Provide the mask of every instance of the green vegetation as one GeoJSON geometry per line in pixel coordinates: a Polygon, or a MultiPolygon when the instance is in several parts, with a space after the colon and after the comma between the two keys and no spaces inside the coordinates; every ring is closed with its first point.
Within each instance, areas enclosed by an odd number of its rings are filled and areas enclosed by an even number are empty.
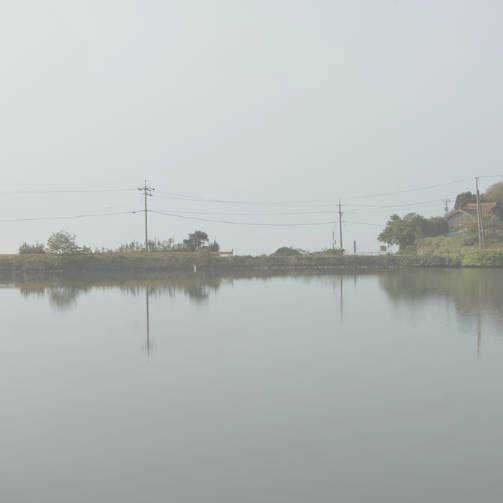
{"type": "Polygon", "coordinates": [[[219,245],[215,240],[210,244],[208,234],[202,231],[197,230],[187,236],[189,237],[183,241],[183,248],[187,250],[194,251],[205,249],[210,251],[217,252],[221,249],[219,245]]]}
{"type": "Polygon", "coordinates": [[[416,256],[418,261],[425,262],[432,262],[450,267],[503,267],[503,242],[497,239],[489,243],[488,248],[481,250],[473,245],[477,237],[466,235],[458,235],[460,236],[427,238],[419,241],[414,250],[404,254],[416,256]]]}
{"type": "Polygon", "coordinates": [[[205,272],[257,271],[266,272],[294,270],[303,271],[356,270],[361,271],[387,269],[405,267],[503,267],[503,247],[485,250],[461,246],[456,250],[439,238],[428,238],[413,252],[364,256],[360,255],[344,255],[329,253],[308,253],[297,255],[234,256],[222,257],[207,250],[195,252],[123,252],[68,254],[0,255],[0,274],[77,273],[95,273],[106,272],[129,273],[150,273],[176,271],[198,271],[205,272]]]}
{"type": "Polygon", "coordinates": [[[85,246],[81,246],[76,243],[76,236],[64,231],[60,231],[52,234],[47,241],[47,249],[49,253],[63,255],[73,255],[92,252],[90,248],[85,246]]]}
{"type": "MultiPolygon", "coordinates": [[[[156,239],[148,241],[147,246],[150,251],[175,251],[176,247],[175,241],[172,237],[167,240],[160,240],[156,239]]],[[[145,244],[135,241],[133,241],[129,243],[122,244],[118,247],[116,251],[121,252],[138,252],[145,251],[145,244]]],[[[104,252],[108,250],[102,250],[104,252]]]]}
{"type": "Polygon", "coordinates": [[[456,198],[454,207],[455,209],[459,209],[461,208],[468,203],[475,203],[476,201],[476,197],[472,192],[468,191],[458,194],[456,198]]]}
{"type": "Polygon", "coordinates": [[[384,269],[398,264],[395,257],[391,255],[368,256],[327,254],[323,253],[294,255],[267,255],[256,257],[247,257],[233,256],[223,257],[207,250],[193,252],[119,252],[75,254],[4,255],[0,255],[0,273],[39,273],[121,271],[128,272],[184,271],[214,271],[251,270],[268,271],[294,269],[327,270],[336,268],[361,269],[384,269]]]}
{"type": "MultiPolygon", "coordinates": [[[[449,234],[449,226],[447,220],[441,217],[425,218],[412,212],[401,219],[398,215],[392,215],[388,221],[386,227],[378,236],[379,241],[391,245],[399,245],[399,252],[396,257],[397,263],[403,265],[457,267],[503,267],[503,212],[497,205],[490,214],[486,212],[482,214],[485,239],[485,250],[478,249],[478,227],[475,221],[471,224],[455,232],[449,234]]],[[[503,182],[489,188],[481,197],[482,202],[503,202],[503,182]]],[[[464,207],[468,203],[476,202],[476,196],[470,192],[463,192],[456,197],[455,209],[464,207]]]]}
{"type": "Polygon", "coordinates": [[[414,246],[416,241],[424,237],[443,235],[447,234],[449,229],[446,219],[441,217],[435,217],[427,219],[415,213],[411,213],[406,215],[403,219],[395,214],[390,217],[384,230],[378,236],[379,241],[391,245],[398,245],[402,252],[408,247],[414,246]]]}
{"type": "Polygon", "coordinates": [[[499,182],[499,183],[492,185],[486,192],[483,197],[483,200],[489,202],[496,202],[503,207],[503,182],[499,182]]]}
{"type": "MultiPolygon", "coordinates": [[[[484,203],[495,202],[502,206],[503,206],[503,182],[499,182],[490,186],[484,194],[481,194],[480,200],[484,203]]],[[[458,209],[462,208],[465,204],[470,203],[476,203],[476,195],[470,191],[466,191],[457,195],[454,208],[458,209]]]]}
{"type": "Polygon", "coordinates": [[[31,244],[24,242],[19,248],[19,254],[41,254],[45,253],[45,247],[43,243],[39,243],[31,244]]]}
{"type": "Polygon", "coordinates": [[[289,247],[279,247],[273,254],[273,256],[298,256],[302,255],[302,251],[301,250],[289,247]]]}
{"type": "MultiPolygon", "coordinates": [[[[60,255],[70,255],[106,253],[145,252],[145,244],[135,241],[129,243],[121,244],[117,249],[96,249],[92,250],[89,246],[77,245],[76,236],[62,230],[51,234],[46,245],[39,243],[32,244],[25,242],[19,247],[19,254],[26,255],[31,255],[48,253],[60,255]]],[[[210,242],[208,236],[205,232],[197,230],[189,235],[182,243],[178,243],[172,238],[165,240],[154,239],[148,241],[147,245],[148,251],[178,252],[197,251],[205,250],[213,252],[218,252],[221,248],[216,241],[210,242]]]]}

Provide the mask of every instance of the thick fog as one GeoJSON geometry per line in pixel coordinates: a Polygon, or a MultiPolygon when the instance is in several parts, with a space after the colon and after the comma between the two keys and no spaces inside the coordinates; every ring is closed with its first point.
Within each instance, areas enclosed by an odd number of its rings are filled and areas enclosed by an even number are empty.
{"type": "Polygon", "coordinates": [[[473,187],[473,176],[496,176],[482,179],[483,189],[503,175],[501,147],[503,71],[501,61],[503,4],[497,1],[325,0],[303,1],[282,0],[238,2],[234,0],[112,1],[22,1],[3,3],[0,18],[1,181],[0,194],[1,252],[15,252],[22,241],[45,241],[50,233],[62,229],[75,233],[80,243],[111,248],[123,242],[143,239],[143,215],[106,215],[71,219],[20,221],[32,218],[130,212],[142,209],[141,194],[135,190],[146,179],[156,190],[149,207],[172,215],[150,214],[151,237],[181,239],[195,228],[205,230],[226,249],[241,253],[263,253],[287,245],[312,250],[329,246],[339,198],[343,203],[345,248],[351,248],[354,239],[362,251],[376,251],[379,228],[391,213],[443,214],[443,200],[473,187]],[[307,223],[322,225],[271,225],[307,223]],[[357,197],[386,193],[378,197],[357,197]]]}

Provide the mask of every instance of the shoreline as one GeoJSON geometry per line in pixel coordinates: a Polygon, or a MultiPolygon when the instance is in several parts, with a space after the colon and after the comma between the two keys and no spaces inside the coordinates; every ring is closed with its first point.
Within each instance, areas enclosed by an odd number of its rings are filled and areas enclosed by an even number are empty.
{"type": "Polygon", "coordinates": [[[25,274],[105,273],[155,273],[179,271],[192,272],[237,272],[241,271],[260,272],[289,271],[293,272],[326,271],[368,271],[391,270],[407,267],[414,268],[503,268],[503,250],[490,250],[470,250],[464,253],[448,254],[399,254],[367,255],[341,255],[317,253],[298,256],[281,256],[267,255],[254,257],[250,256],[231,256],[223,257],[207,252],[167,252],[105,253],[70,255],[41,254],[37,255],[0,255],[0,275],[25,274]]]}

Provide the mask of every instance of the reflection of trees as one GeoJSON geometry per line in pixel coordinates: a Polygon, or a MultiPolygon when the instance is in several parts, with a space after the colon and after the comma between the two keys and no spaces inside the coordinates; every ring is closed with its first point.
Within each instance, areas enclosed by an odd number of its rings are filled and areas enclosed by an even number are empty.
{"type": "Polygon", "coordinates": [[[43,297],[48,296],[50,305],[61,311],[69,310],[76,306],[78,296],[82,293],[90,289],[90,286],[86,286],[82,287],[74,285],[60,285],[22,284],[19,288],[21,294],[26,297],[43,297]]]}
{"type": "Polygon", "coordinates": [[[118,288],[121,292],[135,296],[144,295],[147,288],[150,297],[158,298],[163,296],[174,297],[179,293],[186,295],[190,300],[199,303],[207,302],[212,293],[216,293],[224,279],[218,276],[185,273],[173,275],[166,277],[129,277],[125,275],[113,276],[109,278],[62,276],[56,279],[53,278],[44,282],[43,278],[37,278],[37,281],[14,281],[15,287],[19,288],[20,293],[26,297],[48,297],[50,305],[62,311],[71,309],[77,305],[77,300],[79,296],[92,290],[106,290],[118,288]]]}
{"type": "Polygon", "coordinates": [[[459,315],[469,317],[481,312],[489,312],[499,318],[503,318],[503,271],[495,270],[418,270],[401,271],[384,274],[379,277],[379,282],[389,297],[395,302],[414,302],[430,300],[432,297],[445,298],[452,300],[459,315]]]}
{"type": "Polygon", "coordinates": [[[325,271],[312,270],[266,273],[250,270],[236,270],[226,274],[203,272],[196,273],[180,271],[167,274],[140,274],[115,273],[103,274],[91,273],[84,275],[80,274],[66,274],[55,277],[54,275],[46,276],[4,277],[9,285],[18,288],[23,296],[48,297],[50,304],[59,310],[67,310],[76,306],[78,297],[92,290],[104,290],[117,289],[126,294],[136,296],[143,296],[148,286],[150,298],[168,297],[173,298],[178,294],[183,294],[196,304],[202,304],[208,301],[212,295],[217,293],[223,284],[232,284],[237,279],[267,281],[277,277],[295,278],[305,283],[317,282],[335,288],[339,288],[340,275],[327,275],[325,271]]]}
{"type": "Polygon", "coordinates": [[[61,286],[57,287],[49,288],[49,301],[50,305],[55,307],[61,311],[69,310],[77,304],[77,299],[79,295],[83,292],[83,290],[73,286],[61,286]]]}
{"type": "Polygon", "coordinates": [[[208,300],[210,293],[210,288],[206,285],[199,284],[197,285],[190,285],[183,288],[184,293],[191,299],[197,302],[203,302],[208,300]]]}

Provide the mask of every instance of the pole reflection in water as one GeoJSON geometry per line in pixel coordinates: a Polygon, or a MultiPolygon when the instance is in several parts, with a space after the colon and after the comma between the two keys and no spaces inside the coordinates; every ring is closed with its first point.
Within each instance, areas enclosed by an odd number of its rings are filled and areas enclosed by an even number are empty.
{"type": "Polygon", "coordinates": [[[145,348],[147,361],[151,359],[151,354],[152,346],[150,336],[150,325],[149,302],[149,287],[147,284],[146,289],[146,341],[145,348]]]}
{"type": "Polygon", "coordinates": [[[340,279],[340,320],[341,326],[343,323],[343,319],[344,315],[343,308],[343,277],[341,274],[340,279]]]}
{"type": "Polygon", "coordinates": [[[478,357],[480,355],[481,343],[481,318],[482,300],[483,296],[482,289],[482,281],[477,281],[478,287],[477,317],[476,323],[477,327],[476,342],[476,351],[478,357]]]}
{"type": "Polygon", "coordinates": [[[339,309],[340,325],[343,326],[344,316],[343,291],[343,277],[344,276],[340,275],[339,276],[335,276],[331,282],[331,287],[333,292],[336,297],[337,295],[337,278],[339,278],[339,309]]]}
{"type": "Polygon", "coordinates": [[[480,310],[477,314],[477,327],[476,344],[476,348],[477,356],[481,355],[480,354],[481,346],[481,315],[480,310]]]}

